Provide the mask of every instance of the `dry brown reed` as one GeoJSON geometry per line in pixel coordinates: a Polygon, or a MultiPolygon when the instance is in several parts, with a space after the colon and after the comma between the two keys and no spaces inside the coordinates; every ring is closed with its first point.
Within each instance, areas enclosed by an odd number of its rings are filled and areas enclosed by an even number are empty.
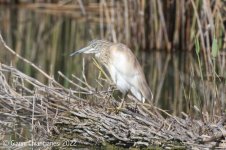
{"type": "MultiPolygon", "coordinates": [[[[92,91],[90,87],[81,87],[72,81],[72,85],[77,86],[76,90],[64,88],[55,84],[50,81],[50,85],[45,85],[21,72],[14,67],[1,64],[0,73],[0,92],[1,96],[0,101],[1,108],[0,112],[1,122],[10,131],[10,125],[14,124],[18,121],[25,125],[16,133],[22,137],[21,132],[24,128],[28,128],[33,135],[31,139],[27,138],[27,142],[36,141],[46,141],[50,139],[61,143],[64,148],[64,142],[69,140],[73,141],[75,147],[83,145],[89,146],[94,144],[101,145],[105,141],[119,146],[128,147],[134,146],[137,147],[147,147],[154,146],[166,148],[168,147],[187,148],[192,148],[196,147],[201,148],[210,148],[214,147],[219,143],[216,141],[222,139],[225,135],[223,126],[225,121],[220,117],[215,119],[216,123],[209,123],[198,120],[190,120],[187,114],[185,120],[171,115],[158,108],[155,108],[167,115],[167,119],[164,119],[160,114],[156,114],[152,106],[140,104],[128,103],[123,111],[118,114],[107,109],[115,106],[111,104],[116,100],[110,98],[110,91],[92,91]],[[80,98],[80,94],[85,95],[86,98],[80,98]],[[97,98],[98,102],[92,102],[97,98]]],[[[23,139],[21,142],[25,142],[23,139]]]]}
{"type": "Polygon", "coordinates": [[[207,0],[174,0],[170,1],[154,0],[150,1],[146,0],[138,1],[118,1],[112,0],[108,1],[104,0],[98,1],[80,1],[57,1],[54,3],[38,3],[38,1],[33,3],[24,3],[19,6],[36,10],[54,12],[51,14],[59,14],[56,12],[67,12],[75,15],[79,12],[84,15],[87,15],[90,19],[95,18],[100,24],[101,34],[102,38],[106,38],[113,41],[117,41],[125,43],[135,48],[141,48],[148,51],[152,50],[161,49],[170,51],[175,50],[179,51],[186,50],[190,51],[194,49],[194,42],[197,38],[200,41],[202,50],[206,60],[209,59],[212,42],[214,38],[218,39],[220,44],[222,41],[221,48],[222,48],[224,44],[223,38],[225,29],[224,25],[225,19],[225,2],[214,0],[215,1],[207,0]]]}

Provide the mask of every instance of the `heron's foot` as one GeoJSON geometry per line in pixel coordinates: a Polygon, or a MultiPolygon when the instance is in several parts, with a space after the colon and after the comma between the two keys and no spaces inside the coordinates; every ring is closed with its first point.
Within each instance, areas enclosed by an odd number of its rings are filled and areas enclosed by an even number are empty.
{"type": "Polygon", "coordinates": [[[123,102],[121,102],[117,108],[116,106],[116,110],[121,110],[123,107],[123,102]]]}
{"type": "Polygon", "coordinates": [[[118,113],[124,109],[125,109],[123,104],[125,103],[123,101],[121,102],[120,103],[117,107],[111,108],[107,108],[108,111],[118,113]]]}
{"type": "Polygon", "coordinates": [[[116,113],[118,113],[124,109],[125,109],[124,106],[124,100],[122,100],[119,105],[119,107],[118,105],[115,109],[116,113]]]}

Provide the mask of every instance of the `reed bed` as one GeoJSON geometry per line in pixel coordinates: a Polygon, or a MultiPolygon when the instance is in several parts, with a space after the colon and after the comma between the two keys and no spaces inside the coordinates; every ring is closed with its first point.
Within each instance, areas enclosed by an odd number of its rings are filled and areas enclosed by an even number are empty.
{"type": "Polygon", "coordinates": [[[32,3],[21,3],[19,6],[41,12],[53,12],[52,15],[67,12],[75,15],[80,13],[81,16],[85,16],[90,19],[94,18],[100,24],[100,38],[105,38],[115,42],[122,42],[134,48],[142,49],[148,51],[158,50],[177,51],[183,51],[185,50],[190,51],[194,50],[195,45],[194,44],[196,39],[200,41],[201,49],[206,61],[209,59],[208,57],[211,52],[211,45],[216,38],[220,48],[225,48],[224,39],[224,34],[225,28],[224,24],[225,20],[225,1],[197,0],[184,0],[160,1],[156,0],[150,1],[146,0],[138,1],[118,1],[112,0],[108,1],[104,0],[98,1],[78,1],[59,1],[43,3],[36,1],[32,3]]]}
{"type": "MultiPolygon", "coordinates": [[[[6,139],[15,139],[19,138],[21,142],[31,143],[37,141],[54,141],[60,143],[56,146],[64,148],[65,146],[72,147],[89,146],[93,145],[100,146],[104,146],[108,143],[124,147],[147,147],[151,148],[155,147],[170,148],[225,148],[225,118],[220,116],[215,116],[214,120],[209,120],[209,115],[202,112],[204,117],[201,119],[191,119],[188,114],[183,113],[183,118],[176,117],[157,107],[147,104],[134,103],[135,99],[130,95],[127,103],[122,111],[118,112],[114,109],[119,103],[112,95],[112,88],[104,91],[98,91],[86,81],[86,77],[80,78],[73,76],[73,79],[67,78],[62,72],[57,72],[70,83],[70,88],[64,87],[53,78],[40,69],[40,68],[16,53],[3,41],[2,36],[0,36],[0,42],[1,49],[7,50],[42,74],[48,80],[48,84],[41,83],[40,81],[25,74],[12,66],[0,64],[0,101],[1,133],[3,136],[2,140],[3,146],[16,148],[16,146],[5,142],[6,139]],[[13,138],[8,137],[11,129],[15,135],[13,138]],[[26,130],[30,133],[28,137],[25,133],[26,130]]],[[[108,80],[104,80],[109,84],[108,80]]],[[[26,143],[22,146],[26,147],[26,143]]]]}
{"type": "MultiPolygon", "coordinates": [[[[180,1],[159,1],[155,0],[151,1],[107,1],[103,0],[98,2],[92,1],[67,1],[56,1],[53,3],[29,3],[18,4],[20,10],[2,8],[1,22],[2,33],[6,38],[7,43],[18,53],[42,68],[45,72],[59,80],[59,82],[65,86],[69,85],[68,81],[59,76],[58,71],[64,72],[67,77],[74,73],[78,73],[82,68],[81,57],[67,58],[71,51],[81,48],[89,41],[93,39],[107,39],[112,41],[126,43],[136,54],[142,50],[148,52],[159,51],[178,52],[187,51],[192,52],[179,55],[194,55],[191,60],[191,56],[178,58],[172,56],[167,58],[159,54],[149,53],[142,54],[147,61],[140,59],[148,77],[151,88],[155,90],[155,103],[167,106],[181,106],[175,113],[179,114],[183,109],[180,104],[183,103],[185,98],[187,102],[194,100],[195,106],[198,103],[209,103],[205,109],[210,112],[212,106],[208,105],[212,102],[212,97],[217,98],[218,110],[225,110],[224,103],[225,92],[222,92],[225,86],[225,47],[224,36],[225,2],[221,1],[184,0],[180,1]],[[168,77],[167,73],[172,67],[174,76],[173,83],[166,83],[168,77]],[[205,90],[203,85],[207,85],[209,82],[211,86],[211,92],[205,90]],[[168,93],[163,89],[171,90],[170,84],[176,85],[173,90],[168,93]],[[164,65],[156,59],[167,60],[164,65]],[[192,80],[196,80],[199,85],[192,85],[192,80]],[[219,90],[217,95],[214,89],[219,90]],[[164,75],[160,70],[164,70],[164,75]],[[164,103],[168,99],[169,103],[164,103]],[[221,83],[217,82],[220,78],[221,83]]],[[[15,57],[13,57],[1,51],[1,59],[8,64],[11,63],[19,69],[42,82],[47,82],[43,75],[36,71],[28,65],[23,63],[15,57]]],[[[97,84],[93,78],[93,74],[99,74],[93,66],[88,64],[93,60],[86,57],[86,66],[85,73],[91,85],[97,84]],[[91,74],[89,70],[93,70],[91,74]]],[[[199,105],[200,109],[202,109],[202,104],[199,105]]]]}
{"type": "MultiPolygon", "coordinates": [[[[45,134],[45,139],[60,140],[74,139],[78,145],[86,145],[110,143],[126,147],[136,146],[145,147],[152,145],[167,148],[167,146],[178,146],[184,148],[212,148],[219,147],[224,148],[224,139],[225,133],[224,129],[225,95],[225,55],[225,1],[197,0],[176,0],[168,1],[156,0],[128,1],[102,0],[97,2],[93,1],[68,1],[55,1],[55,3],[24,3],[18,5],[20,10],[0,8],[5,10],[0,12],[0,20],[2,33],[8,43],[12,48],[7,47],[0,51],[1,67],[0,71],[1,85],[1,124],[8,129],[13,129],[16,137],[22,137],[23,141],[41,140],[45,134]],[[93,60],[89,58],[83,60],[79,57],[68,60],[68,54],[73,50],[80,48],[85,45],[88,40],[97,39],[107,39],[111,41],[125,43],[136,53],[142,50],[148,52],[139,55],[147,61],[140,60],[154,94],[154,102],[156,107],[145,105],[135,104],[131,95],[124,111],[117,114],[113,111],[118,102],[115,99],[114,92],[108,80],[100,78],[94,80],[93,74],[97,75],[99,72],[95,65],[89,65],[93,60]],[[170,52],[179,52],[180,57],[163,53],[147,53],[160,50],[170,52]],[[26,125],[32,133],[28,137],[24,135],[26,125]],[[159,107],[169,110],[164,112],[159,107]],[[190,54],[181,52],[191,52],[190,54]]],[[[2,128],[2,133],[7,132],[2,128]]]]}

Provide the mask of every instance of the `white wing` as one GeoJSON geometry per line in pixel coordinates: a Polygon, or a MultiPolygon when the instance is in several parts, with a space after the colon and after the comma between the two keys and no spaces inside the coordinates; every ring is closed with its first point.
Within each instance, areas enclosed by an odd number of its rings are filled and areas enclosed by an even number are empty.
{"type": "Polygon", "coordinates": [[[111,51],[111,65],[113,66],[116,73],[116,81],[118,76],[118,78],[120,78],[126,82],[130,87],[129,88],[135,97],[136,96],[139,100],[143,101],[142,97],[149,98],[149,96],[151,93],[150,89],[147,84],[143,71],[138,61],[134,55],[129,48],[122,44],[117,44],[117,47],[115,44],[114,47],[109,47],[111,48],[110,53],[111,51]]]}

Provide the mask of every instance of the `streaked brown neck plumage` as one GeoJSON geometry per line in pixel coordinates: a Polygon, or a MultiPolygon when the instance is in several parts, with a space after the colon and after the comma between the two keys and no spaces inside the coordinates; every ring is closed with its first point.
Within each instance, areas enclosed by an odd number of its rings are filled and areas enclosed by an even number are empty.
{"type": "Polygon", "coordinates": [[[95,54],[95,55],[100,62],[105,65],[108,65],[110,57],[109,54],[110,56],[110,45],[111,47],[114,43],[108,41],[102,40],[94,40],[89,43],[90,47],[91,47],[97,50],[99,52],[95,54]]]}

